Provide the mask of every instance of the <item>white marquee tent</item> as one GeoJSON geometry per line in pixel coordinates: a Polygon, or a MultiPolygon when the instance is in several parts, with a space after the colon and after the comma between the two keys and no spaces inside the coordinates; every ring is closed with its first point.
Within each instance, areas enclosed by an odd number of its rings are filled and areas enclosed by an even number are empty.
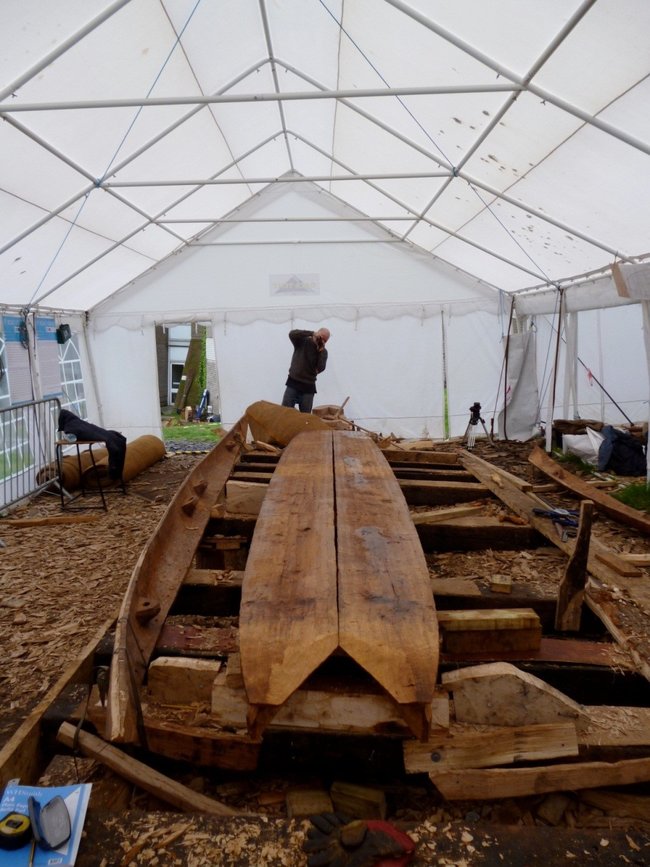
{"type": "Polygon", "coordinates": [[[290,351],[288,328],[327,325],[332,332],[328,369],[319,379],[318,403],[340,403],[349,395],[346,412],[365,427],[409,436],[462,434],[475,400],[491,415],[506,401],[515,433],[525,435],[552,416],[600,418],[611,423],[646,419],[649,385],[645,334],[650,227],[650,4],[643,0],[152,0],[5,0],[0,68],[0,302],[4,332],[4,403],[47,393],[41,323],[69,324],[77,341],[89,418],[132,436],[160,430],[154,326],[198,322],[212,325],[224,423],[233,422],[254,399],[281,400],[290,351]],[[9,353],[10,329],[19,321],[31,328],[29,394],[20,393],[17,355],[9,353]],[[613,264],[642,277],[626,297],[612,277],[613,264]]]}

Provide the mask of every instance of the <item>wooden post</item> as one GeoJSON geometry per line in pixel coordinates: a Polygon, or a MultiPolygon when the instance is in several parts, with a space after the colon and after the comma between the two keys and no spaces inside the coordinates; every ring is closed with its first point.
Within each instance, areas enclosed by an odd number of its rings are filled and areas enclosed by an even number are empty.
{"type": "Polygon", "coordinates": [[[589,500],[582,500],[580,507],[579,523],[574,550],[569,560],[563,577],[560,583],[555,620],[555,629],[559,631],[578,631],[580,627],[582,605],[587,577],[587,568],[594,502],[589,500]]]}

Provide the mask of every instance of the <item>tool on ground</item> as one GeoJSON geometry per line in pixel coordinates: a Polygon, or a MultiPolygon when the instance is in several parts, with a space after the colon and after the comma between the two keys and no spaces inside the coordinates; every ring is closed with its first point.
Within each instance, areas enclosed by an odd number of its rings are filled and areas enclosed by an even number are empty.
{"type": "Polygon", "coordinates": [[[466,443],[468,450],[474,447],[476,439],[476,429],[479,422],[480,422],[487,438],[491,441],[491,437],[486,428],[484,419],[481,416],[481,404],[476,402],[469,408],[470,418],[463,438],[466,443]]]}
{"type": "Polygon", "coordinates": [[[7,850],[14,850],[22,847],[28,842],[32,834],[32,828],[29,816],[15,812],[10,812],[0,819],[0,848],[7,850]]]}
{"type": "Polygon", "coordinates": [[[342,813],[324,813],[310,817],[312,827],[308,830],[303,849],[308,855],[308,867],[404,867],[411,860],[416,846],[410,837],[389,823],[381,820],[354,820],[342,813]]]}
{"type": "Polygon", "coordinates": [[[56,796],[43,806],[31,795],[28,799],[28,808],[32,829],[36,843],[42,850],[51,850],[59,848],[69,839],[71,832],[70,816],[64,800],[61,796],[56,796]]]}
{"type": "Polygon", "coordinates": [[[540,516],[550,518],[553,522],[554,526],[560,537],[562,542],[566,542],[568,538],[576,536],[579,523],[578,518],[579,512],[576,510],[569,510],[561,508],[551,508],[547,509],[539,508],[534,508],[532,512],[540,516]]]}
{"type": "Polygon", "coordinates": [[[578,518],[579,512],[576,510],[568,510],[560,508],[552,508],[548,509],[538,508],[534,508],[533,513],[540,516],[550,518],[555,523],[565,527],[578,527],[578,518]]]}

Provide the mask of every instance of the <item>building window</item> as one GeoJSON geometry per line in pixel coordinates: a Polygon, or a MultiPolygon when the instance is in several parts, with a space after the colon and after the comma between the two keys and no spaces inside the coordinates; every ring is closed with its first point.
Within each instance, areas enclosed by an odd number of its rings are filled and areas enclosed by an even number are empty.
{"type": "Polygon", "coordinates": [[[0,330],[0,409],[9,407],[11,404],[9,389],[9,383],[7,371],[7,362],[4,337],[0,330]]]}
{"type": "Polygon", "coordinates": [[[170,365],[170,386],[169,405],[174,405],[176,397],[179,388],[184,367],[184,363],[176,363],[172,362],[170,365]]]}
{"type": "Polygon", "coordinates": [[[61,406],[83,419],[87,419],[87,409],[77,335],[73,335],[69,340],[59,346],[59,363],[63,396],[61,402],[61,406]]]}

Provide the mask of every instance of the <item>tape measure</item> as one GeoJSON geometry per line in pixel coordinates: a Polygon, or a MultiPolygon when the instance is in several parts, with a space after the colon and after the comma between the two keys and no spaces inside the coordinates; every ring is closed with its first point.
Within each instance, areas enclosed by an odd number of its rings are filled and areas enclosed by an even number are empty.
{"type": "Polygon", "coordinates": [[[17,849],[23,846],[30,840],[32,830],[29,816],[15,812],[10,812],[0,819],[0,848],[7,850],[12,850],[17,849]]]}

